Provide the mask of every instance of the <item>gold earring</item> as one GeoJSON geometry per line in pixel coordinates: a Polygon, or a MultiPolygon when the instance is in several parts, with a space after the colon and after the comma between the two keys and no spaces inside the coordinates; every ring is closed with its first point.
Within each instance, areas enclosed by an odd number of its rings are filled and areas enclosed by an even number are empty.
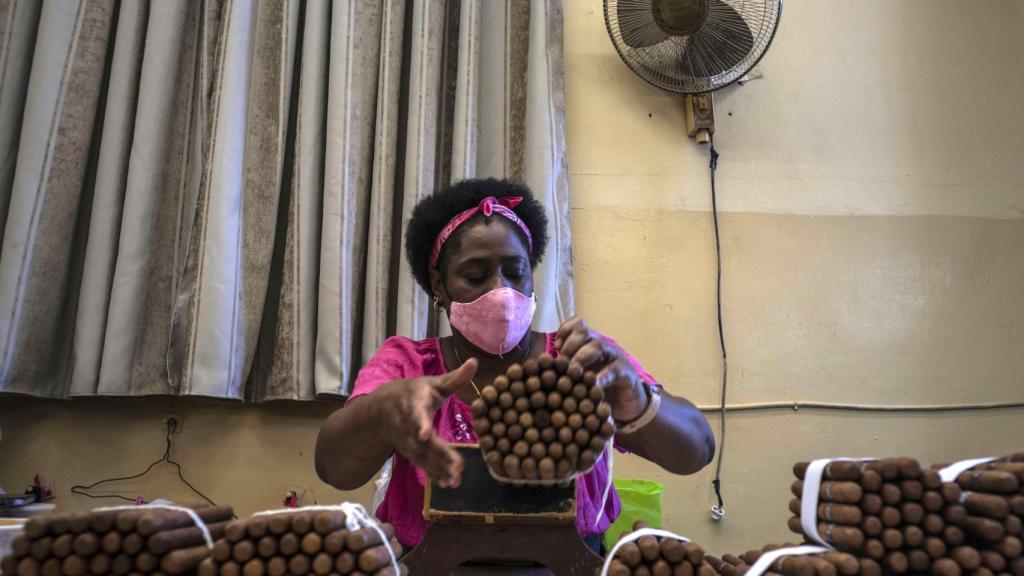
{"type": "Polygon", "coordinates": [[[436,295],[433,298],[433,305],[434,309],[438,312],[443,312],[444,308],[439,299],[436,295]]]}

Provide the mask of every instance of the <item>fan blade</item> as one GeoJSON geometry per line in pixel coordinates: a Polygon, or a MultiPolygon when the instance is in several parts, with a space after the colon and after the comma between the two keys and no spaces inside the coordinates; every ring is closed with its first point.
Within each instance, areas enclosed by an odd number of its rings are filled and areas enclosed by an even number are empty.
{"type": "Polygon", "coordinates": [[[732,6],[723,0],[710,0],[708,16],[700,30],[690,36],[687,50],[681,55],[680,64],[684,72],[689,75],[708,78],[727,72],[740,63],[750,53],[754,46],[753,34],[742,15],[732,6]]]}
{"type": "Polygon", "coordinates": [[[656,25],[652,13],[652,0],[618,0],[616,8],[617,23],[622,40],[628,47],[637,48],[652,46],[665,40],[669,37],[656,25]]]}

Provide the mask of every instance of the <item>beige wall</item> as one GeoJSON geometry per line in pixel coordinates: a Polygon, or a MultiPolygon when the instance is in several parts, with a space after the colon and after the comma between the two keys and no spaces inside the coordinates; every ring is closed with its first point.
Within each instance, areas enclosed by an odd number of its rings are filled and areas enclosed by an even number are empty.
{"type": "MultiPolygon", "coordinates": [[[[952,0],[787,0],[781,29],[761,69],[765,78],[719,93],[717,104],[725,284],[725,318],[731,362],[730,403],[804,400],[880,404],[945,404],[1024,400],[1024,103],[1024,4],[1011,0],[965,3],[952,0]]],[[[714,266],[706,151],[685,137],[679,98],[649,87],[630,74],[610,47],[599,0],[565,0],[565,44],[570,158],[579,309],[594,325],[618,339],[675,392],[705,406],[716,402],[720,376],[714,310],[714,266]]],[[[304,502],[369,499],[369,488],[342,494],[316,480],[310,455],[317,430],[330,405],[241,406],[207,401],[82,399],[70,403],[0,399],[0,486],[16,490],[38,471],[56,482],[61,507],[90,506],[93,502],[66,494],[69,485],[134,472],[163,453],[163,417],[170,412],[186,415],[174,452],[189,478],[216,500],[233,503],[242,514],[276,505],[289,486],[307,490],[304,502]]],[[[709,470],[688,478],[670,477],[631,456],[617,459],[617,476],[654,478],[666,483],[665,523],[720,552],[785,540],[790,465],[796,460],[827,455],[915,454],[928,461],[1024,449],[1024,410],[908,415],[800,411],[731,414],[724,474],[728,516],[716,525],[707,518],[712,499],[709,470]]],[[[152,482],[128,487],[145,495],[188,497],[165,468],[152,482]]]]}
{"type": "MultiPolygon", "coordinates": [[[[760,69],[765,77],[716,95],[719,193],[724,261],[724,313],[730,359],[729,403],[812,401],[892,405],[1024,401],[1024,106],[1019,96],[1024,90],[1024,2],[786,0],[780,31],[760,69]]],[[[644,84],[622,64],[607,38],[600,0],[565,2],[568,127],[579,308],[600,329],[616,337],[674,391],[704,406],[718,403],[720,364],[714,309],[714,253],[707,149],[686,138],[681,99],[644,84]]],[[[793,539],[785,525],[792,462],[818,456],[912,454],[929,461],[1024,450],[1024,410],[922,414],[827,412],[803,409],[730,414],[723,477],[728,517],[720,524],[709,520],[711,469],[689,478],[671,477],[635,458],[618,458],[616,476],[654,478],[665,483],[665,524],[723,553],[793,539]]]]}

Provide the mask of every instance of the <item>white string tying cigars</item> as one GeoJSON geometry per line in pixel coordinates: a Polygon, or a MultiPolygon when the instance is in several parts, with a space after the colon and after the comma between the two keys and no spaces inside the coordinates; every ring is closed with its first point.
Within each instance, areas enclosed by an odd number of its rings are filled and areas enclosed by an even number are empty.
{"type": "Polygon", "coordinates": [[[831,550],[836,549],[818,534],[817,523],[818,525],[817,511],[822,478],[825,471],[830,464],[835,461],[864,462],[876,460],[875,458],[835,458],[833,459],[820,459],[810,462],[804,475],[803,488],[801,498],[801,525],[806,536],[810,539],[831,550]]]}
{"type": "Polygon", "coordinates": [[[97,508],[92,511],[96,512],[117,511],[125,511],[145,509],[161,509],[182,512],[188,515],[196,527],[200,529],[206,543],[207,548],[212,550],[214,547],[214,541],[210,532],[206,524],[193,509],[181,506],[164,504],[151,504],[103,507],[97,508]]]}
{"type": "MultiPolygon", "coordinates": [[[[745,576],[759,576],[770,569],[778,559],[788,556],[801,556],[829,552],[830,548],[812,545],[804,545],[800,546],[779,549],[763,553],[753,565],[745,572],[745,576]]],[[[777,573],[781,570],[775,570],[777,573]]]]}
{"type": "Polygon", "coordinates": [[[342,511],[345,516],[346,529],[353,532],[362,528],[372,528],[381,539],[382,543],[388,552],[391,563],[396,575],[401,573],[398,562],[389,540],[376,521],[368,514],[363,506],[357,503],[344,502],[337,505],[317,505],[298,508],[288,508],[256,512],[253,516],[262,516],[280,514],[290,514],[317,511],[342,511]]]}
{"type": "Polygon", "coordinates": [[[606,505],[609,497],[613,479],[613,450],[614,439],[609,439],[606,445],[605,451],[603,452],[608,464],[608,472],[602,497],[599,511],[594,523],[594,528],[597,528],[604,515],[606,505]]]}
{"type": "Polygon", "coordinates": [[[618,550],[626,543],[631,542],[647,535],[664,538],[669,538],[686,542],[691,542],[688,538],[663,529],[645,528],[633,532],[624,537],[608,552],[601,572],[601,576],[607,576],[612,562],[618,550]]]}
{"type": "Polygon", "coordinates": [[[954,482],[961,473],[970,469],[978,465],[994,461],[996,457],[987,457],[981,458],[963,460],[955,463],[940,470],[939,474],[941,481],[945,483],[954,482]]]}

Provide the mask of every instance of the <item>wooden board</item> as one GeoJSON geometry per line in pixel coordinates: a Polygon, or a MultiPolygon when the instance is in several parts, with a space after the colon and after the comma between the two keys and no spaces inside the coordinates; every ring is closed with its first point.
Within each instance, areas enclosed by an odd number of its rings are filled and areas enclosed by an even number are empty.
{"type": "Polygon", "coordinates": [[[518,487],[497,482],[490,474],[478,445],[455,445],[465,461],[462,484],[456,489],[443,489],[428,482],[424,500],[424,516],[429,522],[446,523],[574,524],[576,517],[575,483],[560,487],[518,487]]]}

